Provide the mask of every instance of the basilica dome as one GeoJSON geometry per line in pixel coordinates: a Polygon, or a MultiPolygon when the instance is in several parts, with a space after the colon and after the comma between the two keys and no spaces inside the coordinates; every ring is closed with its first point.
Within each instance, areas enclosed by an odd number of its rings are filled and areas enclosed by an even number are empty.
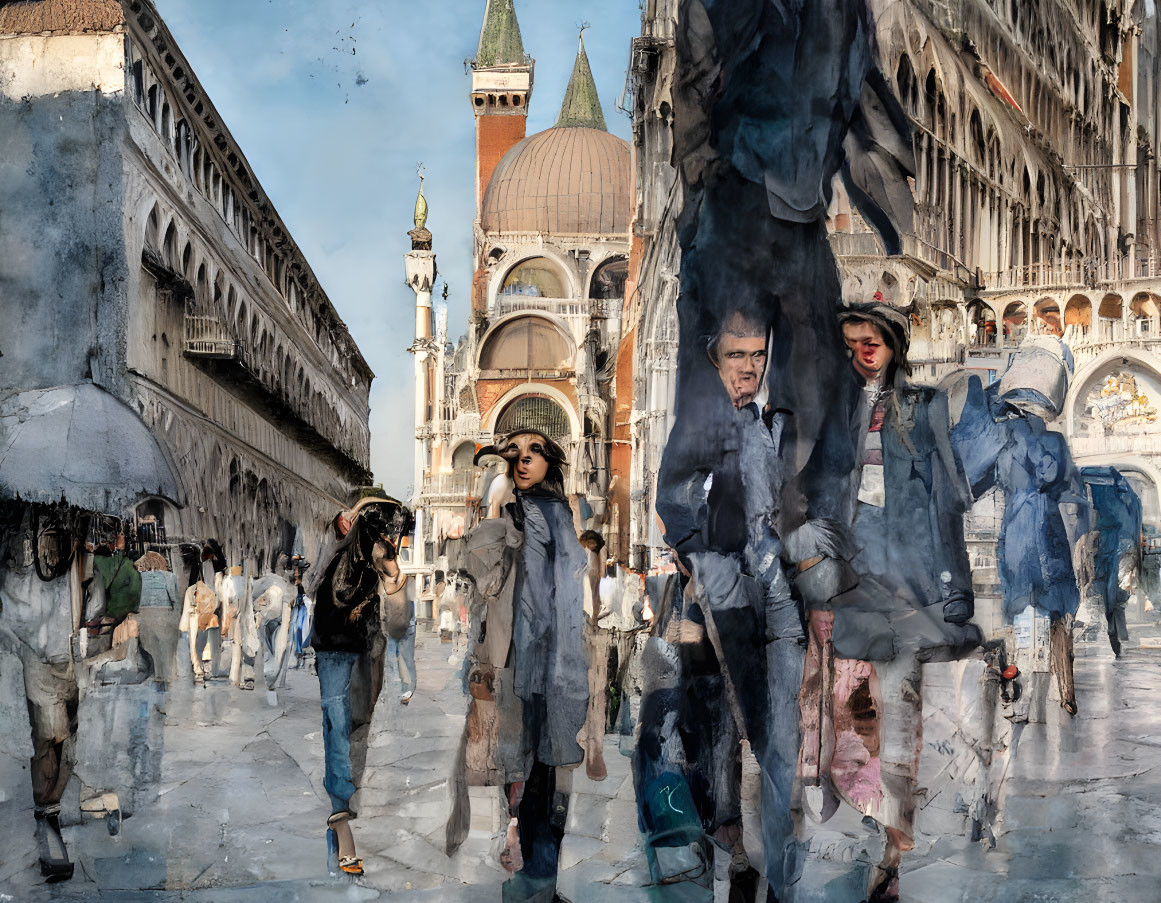
{"type": "Polygon", "coordinates": [[[628,234],[631,220],[631,164],[628,143],[598,128],[557,126],[521,140],[504,155],[491,177],[482,203],[481,222],[485,232],[526,232],[559,235],[590,234],[628,234]]]}

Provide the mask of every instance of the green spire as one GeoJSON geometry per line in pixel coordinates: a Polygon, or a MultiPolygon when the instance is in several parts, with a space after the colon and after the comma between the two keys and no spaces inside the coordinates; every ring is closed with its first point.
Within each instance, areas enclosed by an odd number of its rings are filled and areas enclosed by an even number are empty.
{"type": "Polygon", "coordinates": [[[582,32],[575,64],[564,97],[556,127],[584,127],[607,131],[606,125],[590,65],[583,43],[582,32]]]}
{"type": "Polygon", "coordinates": [[[414,211],[414,225],[416,230],[422,230],[426,227],[426,223],[428,215],[428,204],[423,194],[423,185],[424,177],[421,173],[420,178],[420,185],[414,211]]]}
{"type": "Polygon", "coordinates": [[[476,68],[488,68],[510,64],[525,64],[526,59],[513,0],[487,0],[483,26],[481,31],[476,58],[473,62],[476,68]]]}

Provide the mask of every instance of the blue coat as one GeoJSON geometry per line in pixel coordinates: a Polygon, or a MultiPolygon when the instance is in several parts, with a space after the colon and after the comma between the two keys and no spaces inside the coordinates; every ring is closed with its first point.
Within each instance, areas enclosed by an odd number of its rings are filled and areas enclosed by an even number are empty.
{"type": "Polygon", "coordinates": [[[1005,618],[1012,619],[1031,604],[1053,617],[1076,614],[1079,604],[1079,593],[1072,561],[1072,534],[1062,506],[1073,506],[1076,521],[1086,522],[1087,502],[1064,436],[1048,430],[1041,417],[1017,409],[1000,400],[996,384],[983,391],[978,376],[969,379],[968,397],[961,417],[951,436],[962,459],[976,499],[996,486],[1004,495],[1005,509],[997,548],[1005,618]]]}

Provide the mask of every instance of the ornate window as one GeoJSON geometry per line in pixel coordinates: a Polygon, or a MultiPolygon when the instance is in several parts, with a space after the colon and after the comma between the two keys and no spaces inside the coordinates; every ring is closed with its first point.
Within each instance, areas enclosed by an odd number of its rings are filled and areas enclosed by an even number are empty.
{"type": "Polygon", "coordinates": [[[550,399],[540,395],[530,395],[520,397],[507,406],[498,418],[495,431],[500,436],[523,430],[535,430],[555,440],[568,437],[571,432],[569,417],[562,407],[550,399]]]}

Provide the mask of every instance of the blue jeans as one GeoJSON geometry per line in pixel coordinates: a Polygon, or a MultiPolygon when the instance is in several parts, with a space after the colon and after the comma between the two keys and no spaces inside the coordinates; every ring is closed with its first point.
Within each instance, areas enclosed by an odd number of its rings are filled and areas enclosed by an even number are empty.
{"type": "Polygon", "coordinates": [[[350,688],[352,671],[359,659],[359,654],[350,652],[318,651],[316,655],[316,667],[320,685],[320,693],[323,716],[323,733],[325,764],[324,786],[331,800],[333,813],[349,811],[349,800],[357,789],[352,778],[350,739],[352,719],[351,715],[350,688]]]}
{"type": "Polygon", "coordinates": [[[402,686],[402,692],[406,693],[415,690],[417,683],[417,676],[415,660],[416,620],[413,619],[404,637],[397,639],[387,636],[387,653],[388,661],[394,664],[402,686]],[[407,679],[403,675],[403,671],[400,667],[400,656],[407,672],[407,679]]]}

